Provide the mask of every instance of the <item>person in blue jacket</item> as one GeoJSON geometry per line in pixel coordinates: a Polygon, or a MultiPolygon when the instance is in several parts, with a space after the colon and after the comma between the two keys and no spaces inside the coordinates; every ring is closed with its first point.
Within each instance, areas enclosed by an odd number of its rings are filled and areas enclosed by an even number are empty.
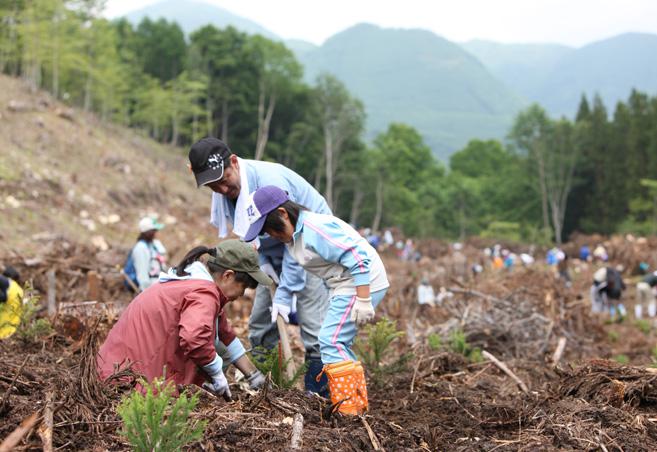
{"type": "Polygon", "coordinates": [[[251,242],[264,232],[285,244],[287,251],[306,271],[320,277],[329,289],[330,305],[319,334],[320,351],[324,369],[328,376],[332,402],[341,404],[339,410],[347,414],[359,414],[367,408],[367,395],[363,370],[351,348],[357,331],[357,325],[363,325],[373,319],[375,309],[385,295],[389,284],[384,266],[378,254],[365,238],[349,225],[335,216],[312,212],[291,200],[288,194],[283,189],[273,186],[264,186],[254,192],[247,208],[250,225],[244,239],[251,242]],[[350,384],[359,389],[358,393],[351,391],[350,384]]]}
{"type": "MultiPolygon", "coordinates": [[[[279,338],[275,320],[279,314],[287,321],[297,318],[306,353],[305,360],[308,367],[305,378],[305,386],[307,390],[328,396],[326,376],[316,381],[322,370],[318,338],[320,327],[328,306],[328,291],[321,279],[305,272],[301,266],[294,260],[281,242],[265,235],[257,240],[257,246],[261,268],[273,279],[277,286],[273,299],[268,288],[258,286],[249,321],[249,339],[255,353],[262,348],[271,349],[277,345],[279,338]],[[292,312],[296,304],[299,312],[292,312]]],[[[189,153],[190,168],[194,174],[198,187],[206,187],[212,190],[211,223],[218,229],[219,237],[226,237],[230,230],[240,238],[244,238],[249,225],[246,209],[250,194],[262,186],[275,185],[287,191],[291,199],[318,213],[332,214],[325,200],[306,180],[285,166],[275,163],[243,159],[234,154],[224,142],[214,137],[206,137],[193,144],[189,153]]]]}

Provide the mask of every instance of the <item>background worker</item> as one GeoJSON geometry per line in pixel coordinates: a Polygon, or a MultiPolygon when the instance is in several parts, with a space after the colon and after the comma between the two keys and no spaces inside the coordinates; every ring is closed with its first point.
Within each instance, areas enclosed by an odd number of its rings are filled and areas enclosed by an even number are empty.
{"type": "Polygon", "coordinates": [[[618,321],[622,320],[626,314],[625,308],[621,300],[623,291],[626,287],[618,270],[610,267],[602,267],[595,272],[594,276],[594,280],[590,290],[592,303],[592,312],[596,313],[600,313],[608,310],[613,320],[618,313],[618,321]]]}
{"type": "MultiPolygon", "coordinates": [[[[296,296],[297,318],[306,353],[305,360],[308,367],[304,380],[306,389],[327,396],[325,376],[318,382],[316,377],[321,375],[322,365],[320,355],[318,335],[328,304],[328,290],[321,279],[305,272],[301,266],[294,260],[280,241],[264,236],[257,241],[261,267],[278,283],[273,300],[269,288],[258,286],[249,322],[249,339],[256,355],[259,348],[270,349],[277,345],[279,338],[275,320],[279,314],[288,322],[296,296]]],[[[250,194],[264,185],[275,185],[286,191],[292,200],[306,206],[313,212],[332,214],[325,200],[306,180],[281,164],[243,159],[232,153],[229,147],[218,138],[208,137],[197,141],[190,149],[189,160],[198,187],[209,187],[212,191],[211,223],[217,227],[220,237],[226,237],[231,226],[233,233],[243,238],[249,226],[247,207],[250,194]]]]}
{"type": "Polygon", "coordinates": [[[244,240],[251,241],[264,232],[284,243],[291,255],[309,272],[321,278],[330,289],[330,306],[322,324],[319,336],[321,357],[328,378],[331,401],[339,406],[339,411],[345,414],[360,414],[368,408],[366,381],[363,369],[351,348],[357,332],[357,325],[362,325],[374,319],[374,311],[385,295],[389,286],[384,266],[377,252],[355,229],[337,217],[311,212],[291,200],[285,191],[276,186],[267,186],[257,189],[249,199],[250,225],[244,240]]]}
{"type": "Polygon", "coordinates": [[[655,288],[657,285],[657,272],[653,272],[643,277],[642,281],[637,284],[636,291],[636,296],[635,315],[637,319],[642,318],[644,308],[650,317],[655,317],[657,314],[657,305],[655,301],[655,288]]]}
{"type": "MultiPolygon", "coordinates": [[[[163,228],[164,226],[151,217],[144,217],[140,221],[138,226],[140,233],[124,267],[124,271],[126,275],[140,291],[145,290],[158,280],[160,272],[166,270],[166,250],[162,243],[156,237],[157,232],[163,228]]],[[[134,291],[132,285],[128,284],[125,286],[134,291]]]]}
{"type": "Polygon", "coordinates": [[[265,384],[265,378],[249,359],[243,346],[233,331],[224,310],[225,305],[243,295],[246,288],[255,288],[258,284],[269,285],[272,280],[259,269],[257,252],[249,245],[238,240],[227,240],[212,248],[201,246],[190,250],[177,267],[171,268],[168,273],[162,273],[157,284],[152,285],[133,300],[110,331],[97,356],[97,365],[101,379],[105,380],[113,374],[119,366],[123,367],[131,364],[135,371],[144,375],[149,382],[162,376],[176,384],[196,384],[201,386],[208,377],[211,390],[216,394],[230,397],[230,390],[223,369],[229,364],[234,364],[246,377],[251,387],[256,390],[265,384]],[[217,349],[225,351],[223,358],[217,349]]]}

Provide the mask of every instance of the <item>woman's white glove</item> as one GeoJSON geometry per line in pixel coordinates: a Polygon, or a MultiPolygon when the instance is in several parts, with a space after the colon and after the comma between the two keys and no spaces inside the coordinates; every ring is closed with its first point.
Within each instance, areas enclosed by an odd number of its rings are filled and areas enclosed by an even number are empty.
{"type": "Polygon", "coordinates": [[[251,390],[258,390],[262,388],[266,383],[266,378],[260,370],[256,370],[246,377],[247,381],[251,390]]]}
{"type": "Polygon", "coordinates": [[[356,302],[352,308],[351,315],[351,320],[358,325],[362,325],[367,323],[371,321],[374,317],[375,313],[371,297],[365,298],[361,298],[356,295],[356,302]]]}
{"type": "Polygon", "coordinates": [[[223,364],[222,358],[217,354],[215,354],[215,358],[208,364],[202,367],[211,379],[211,383],[207,382],[203,384],[203,387],[218,396],[222,396],[227,400],[231,400],[232,395],[230,391],[228,382],[222,370],[223,364]]]}
{"type": "Polygon", "coordinates": [[[207,385],[210,386],[207,388],[217,396],[222,396],[227,399],[230,399],[232,396],[229,386],[228,382],[223,372],[219,372],[221,373],[211,376],[211,383],[207,385]]]}

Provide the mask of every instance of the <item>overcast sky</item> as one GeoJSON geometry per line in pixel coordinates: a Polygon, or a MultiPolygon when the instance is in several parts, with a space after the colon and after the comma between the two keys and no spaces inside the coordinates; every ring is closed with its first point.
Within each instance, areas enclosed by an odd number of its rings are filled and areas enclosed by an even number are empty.
{"type": "MultiPolygon", "coordinates": [[[[319,44],[336,33],[362,21],[387,27],[428,29],[452,41],[465,41],[473,39],[483,39],[509,43],[550,42],[578,46],[629,31],[657,33],[657,0],[407,0],[397,1],[383,0],[204,0],[256,22],[285,39],[301,39],[319,44]]],[[[107,0],[106,16],[115,17],[158,1],[156,0],[107,0]]]]}

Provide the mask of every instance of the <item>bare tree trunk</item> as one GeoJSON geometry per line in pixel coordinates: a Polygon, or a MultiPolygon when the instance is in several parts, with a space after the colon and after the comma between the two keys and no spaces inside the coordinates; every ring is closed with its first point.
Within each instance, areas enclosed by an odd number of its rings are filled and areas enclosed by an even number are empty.
{"type": "Polygon", "coordinates": [[[228,104],[228,102],[225,98],[222,103],[222,123],[221,138],[224,143],[228,143],[229,124],[230,110],[228,104]]]}
{"type": "Polygon", "coordinates": [[[313,185],[314,187],[317,191],[321,192],[321,183],[322,175],[323,173],[322,168],[324,165],[324,156],[323,154],[319,161],[318,160],[318,165],[316,169],[315,176],[315,180],[313,185]]]}
{"type": "Polygon", "coordinates": [[[459,225],[460,231],[459,238],[462,242],[466,236],[466,227],[465,206],[465,202],[462,195],[459,198],[459,225]]]}
{"type": "Polygon", "coordinates": [[[359,217],[361,204],[364,197],[364,190],[356,189],[354,193],[354,197],[352,203],[351,211],[350,216],[350,222],[352,225],[356,225],[359,217]]]}
{"type": "Polygon", "coordinates": [[[177,145],[179,136],[179,124],[178,109],[177,107],[178,103],[175,94],[175,86],[173,90],[174,95],[172,104],[171,121],[171,130],[172,128],[170,144],[173,146],[177,145]]]}
{"type": "Polygon", "coordinates": [[[59,15],[57,9],[55,12],[55,17],[53,18],[54,24],[54,37],[53,56],[52,79],[52,87],[53,95],[57,100],[59,97],[59,53],[60,49],[59,22],[59,15]]]}
{"type": "Polygon", "coordinates": [[[92,86],[92,80],[91,71],[87,72],[87,77],[85,85],[84,106],[84,111],[86,112],[90,111],[91,106],[92,86]]]}
{"type": "Polygon", "coordinates": [[[383,191],[384,187],[383,182],[383,178],[380,173],[377,180],[376,195],[376,207],[374,219],[372,225],[372,232],[378,232],[380,225],[382,216],[383,204],[383,191]]]}
{"type": "Polygon", "coordinates": [[[333,138],[328,126],[324,126],[325,150],[325,175],[326,179],[325,196],[328,205],[333,211],[333,154],[334,150],[333,145],[333,138]]]}
{"type": "Polygon", "coordinates": [[[272,93],[269,99],[266,114],[264,111],[265,96],[264,89],[261,90],[258,109],[258,127],[255,156],[255,160],[261,160],[264,155],[265,149],[268,141],[269,129],[276,103],[276,95],[272,93]]]}
{"type": "Polygon", "coordinates": [[[195,108],[193,113],[192,120],[192,142],[196,142],[198,139],[198,120],[195,108]]]}
{"type": "Polygon", "coordinates": [[[545,178],[545,163],[542,154],[542,150],[536,150],[537,161],[538,165],[539,179],[539,185],[541,193],[541,201],[543,222],[543,226],[545,230],[549,229],[550,227],[548,212],[548,207],[547,190],[545,178]]]}
{"type": "Polygon", "coordinates": [[[213,116],[213,107],[212,102],[209,97],[206,100],[206,135],[211,136],[209,135],[214,136],[215,134],[213,133],[214,129],[213,120],[212,122],[213,116]]]}

